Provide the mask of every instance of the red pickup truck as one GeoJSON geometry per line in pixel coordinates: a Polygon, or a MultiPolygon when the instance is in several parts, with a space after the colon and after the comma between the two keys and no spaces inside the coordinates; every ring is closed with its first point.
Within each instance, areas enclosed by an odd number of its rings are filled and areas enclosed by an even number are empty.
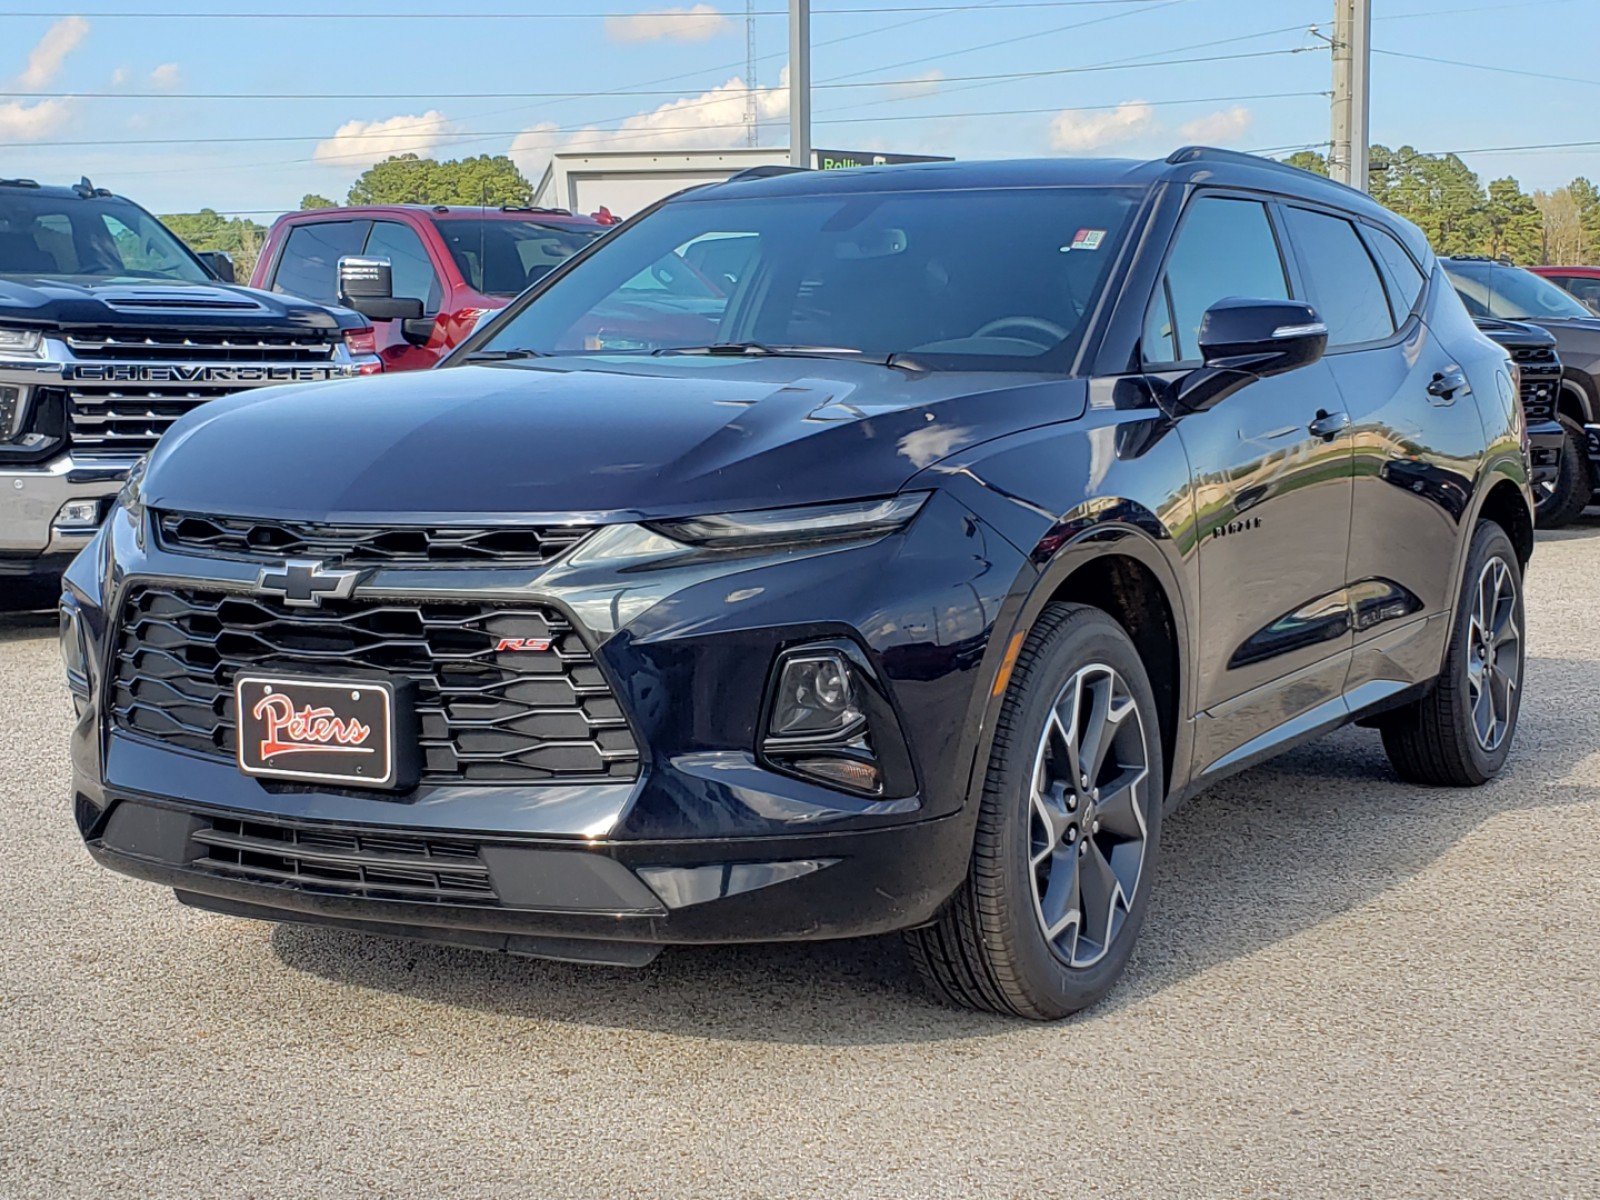
{"type": "Polygon", "coordinates": [[[387,259],[391,265],[394,297],[421,302],[420,316],[374,321],[378,351],[386,371],[431,367],[466,336],[482,313],[499,308],[607,229],[607,223],[563,210],[412,205],[391,205],[320,209],[287,214],[274,223],[251,278],[249,286],[302,297],[328,305],[338,305],[338,262],[347,256],[387,259]]]}

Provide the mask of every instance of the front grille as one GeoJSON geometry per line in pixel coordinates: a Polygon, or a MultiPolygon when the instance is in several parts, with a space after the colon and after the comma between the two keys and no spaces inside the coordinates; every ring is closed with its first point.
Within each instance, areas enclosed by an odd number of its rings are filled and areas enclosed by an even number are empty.
{"type": "Polygon", "coordinates": [[[349,564],[406,565],[491,563],[497,565],[535,565],[549,562],[582,541],[593,530],[585,526],[489,526],[397,527],[346,525],[204,516],[162,511],[156,515],[160,541],[165,548],[212,556],[247,557],[268,553],[288,557],[308,557],[349,564]]]}
{"type": "Polygon", "coordinates": [[[164,330],[120,330],[112,331],[86,331],[67,335],[66,342],[76,358],[84,360],[148,361],[194,363],[309,363],[330,361],[335,351],[335,343],[290,333],[213,333],[164,330]]]}
{"type": "Polygon", "coordinates": [[[87,455],[139,456],[151,450],[173,422],[197,406],[239,389],[225,386],[155,389],[135,386],[97,387],[78,386],[68,392],[68,418],[73,451],[87,455]]]}
{"type": "Polygon", "coordinates": [[[496,905],[499,901],[476,844],[467,840],[392,833],[378,830],[347,831],[284,824],[259,818],[241,819],[214,817],[190,836],[200,854],[186,865],[216,874],[320,892],[377,899],[458,904],[496,905]]]}
{"type": "Polygon", "coordinates": [[[182,587],[135,585],[123,602],[109,697],[115,723],[124,730],[190,751],[233,761],[237,747],[233,683],[240,670],[332,675],[358,668],[415,681],[423,782],[515,783],[636,778],[640,757],[620,708],[589,650],[562,615],[543,606],[354,599],[326,601],[317,609],[295,608],[264,597],[182,587]],[[548,652],[498,650],[506,638],[551,641],[548,652]]]}
{"type": "Polygon", "coordinates": [[[1521,372],[1521,398],[1526,419],[1531,422],[1552,420],[1557,409],[1561,372],[1559,361],[1552,347],[1520,347],[1511,352],[1521,372]]]}

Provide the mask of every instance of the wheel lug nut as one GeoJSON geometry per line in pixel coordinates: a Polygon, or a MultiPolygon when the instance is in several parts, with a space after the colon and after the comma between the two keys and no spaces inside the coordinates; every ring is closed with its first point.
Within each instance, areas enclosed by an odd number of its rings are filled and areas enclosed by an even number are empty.
{"type": "Polygon", "coordinates": [[[1099,832],[1100,828],[1100,821],[1097,819],[1092,822],[1092,832],[1099,832]]]}
{"type": "Polygon", "coordinates": [[[1088,845],[1087,841],[1079,844],[1079,854],[1082,855],[1087,852],[1088,845]]]}
{"type": "Polygon", "coordinates": [[[1078,833],[1076,826],[1069,826],[1066,832],[1065,840],[1070,844],[1074,843],[1077,839],[1078,833]]]}

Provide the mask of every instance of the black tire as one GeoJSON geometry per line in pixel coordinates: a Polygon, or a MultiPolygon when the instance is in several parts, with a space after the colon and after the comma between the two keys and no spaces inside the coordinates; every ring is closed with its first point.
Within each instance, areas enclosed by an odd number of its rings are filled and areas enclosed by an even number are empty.
{"type": "Polygon", "coordinates": [[[907,932],[910,955],[932,991],[955,1005],[1040,1020],[1058,1019],[1093,1004],[1112,988],[1126,965],[1146,910],[1158,844],[1165,785],[1158,711],[1143,664],[1125,631],[1109,615],[1088,606],[1056,603],[1048,606],[1027,638],[1010,679],[986,773],[968,878],[932,925],[907,932]],[[1077,920],[1051,942],[1044,925],[1050,882],[1076,898],[1077,920]],[[1067,720],[1078,727],[1080,711],[1090,714],[1069,755],[1055,755],[1058,734],[1065,744],[1067,720]],[[1035,795],[1034,781],[1051,775],[1046,762],[1067,767],[1048,789],[1051,800],[1035,795]],[[1070,827],[1049,825],[1048,803],[1060,821],[1084,820],[1082,839],[1072,842],[1070,827]],[[1050,721],[1070,684],[1079,699],[1060,722],[1050,721]],[[1065,790],[1064,775],[1077,779],[1084,769],[1097,776],[1092,784],[1065,790]],[[1105,746],[1099,766],[1080,766],[1093,743],[1105,746]],[[1122,830],[1136,810],[1141,828],[1125,839],[1122,830]],[[1093,912],[1106,913],[1101,937],[1091,931],[1093,912]],[[1094,722],[1103,695],[1107,719],[1094,722]],[[1136,745],[1143,748],[1143,768],[1137,764],[1136,745]],[[1136,709],[1138,737],[1128,720],[1136,709]]]}
{"type": "Polygon", "coordinates": [[[1535,514],[1537,527],[1543,529],[1558,529],[1570,524],[1579,517],[1593,499],[1597,482],[1593,477],[1587,453],[1587,441],[1584,429],[1570,418],[1557,416],[1566,435],[1559,453],[1557,475],[1550,485],[1535,489],[1535,514]]]}
{"type": "Polygon", "coordinates": [[[1384,717],[1380,723],[1385,751],[1398,774],[1407,781],[1434,786],[1478,786],[1490,780],[1502,769],[1513,744],[1520,707],[1525,659],[1525,616],[1521,568],[1510,539],[1501,526],[1481,520],[1474,533],[1443,671],[1428,695],[1384,717]],[[1482,654],[1475,614],[1486,573],[1498,561],[1512,590],[1510,639],[1500,638],[1489,655],[1482,654]],[[1487,677],[1479,670],[1477,694],[1490,687],[1492,703],[1501,696],[1497,679],[1507,671],[1513,671],[1503,731],[1491,746],[1480,736],[1482,708],[1474,702],[1474,658],[1480,661],[1491,657],[1498,665],[1487,677]]]}

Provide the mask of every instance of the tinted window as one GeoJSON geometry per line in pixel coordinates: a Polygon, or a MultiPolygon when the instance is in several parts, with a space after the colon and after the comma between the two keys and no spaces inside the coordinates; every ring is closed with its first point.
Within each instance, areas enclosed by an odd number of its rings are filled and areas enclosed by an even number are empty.
{"type": "Polygon", "coordinates": [[[464,281],[475,290],[488,295],[514,295],[532,285],[603,232],[602,228],[579,226],[565,227],[501,218],[449,218],[438,219],[434,223],[464,281]]]}
{"type": "Polygon", "coordinates": [[[1491,263],[1462,260],[1445,260],[1445,270],[1472,316],[1485,316],[1516,320],[1538,320],[1542,318],[1589,318],[1592,314],[1572,296],[1548,281],[1525,270],[1491,263]]]}
{"type": "Polygon", "coordinates": [[[1384,268],[1391,291],[1391,298],[1397,323],[1402,323],[1414,308],[1426,279],[1410,256],[1395,238],[1383,231],[1368,226],[1365,230],[1369,244],[1384,268]]]}
{"type": "Polygon", "coordinates": [[[273,291],[296,295],[324,304],[336,304],[336,268],[339,257],[361,254],[370,222],[361,221],[299,223],[292,227],[280,256],[272,286],[273,291]]]}
{"type": "Polygon", "coordinates": [[[8,189],[0,198],[0,275],[205,281],[210,278],[171,232],[144,210],[118,197],[69,197],[8,189]]]}
{"type": "Polygon", "coordinates": [[[390,259],[394,297],[420,299],[427,314],[437,313],[440,302],[440,289],[438,279],[421,238],[411,228],[397,222],[379,221],[374,223],[365,248],[365,255],[390,259]]]}
{"type": "Polygon", "coordinates": [[[1289,295],[1280,252],[1264,206],[1257,202],[1218,197],[1200,197],[1190,204],[1169,259],[1163,287],[1155,299],[1146,322],[1144,352],[1146,360],[1153,363],[1196,360],[1200,357],[1196,338],[1205,310],[1219,300],[1230,297],[1286,300],[1289,295]]]}
{"type": "Polygon", "coordinates": [[[925,365],[1019,369],[1059,350],[1055,361],[1065,360],[1105,284],[1137,191],[1111,188],[1015,188],[738,198],[713,192],[704,199],[684,198],[608,235],[578,265],[499,325],[488,349],[530,349],[545,353],[663,353],[716,343],[747,342],[871,355],[916,354],[925,365]]]}
{"type": "Polygon", "coordinates": [[[1580,276],[1556,277],[1556,282],[1581,302],[1592,304],[1600,303],[1600,279],[1580,276]]]}
{"type": "Polygon", "coordinates": [[[1285,210],[1287,222],[1308,287],[1310,300],[1329,329],[1328,345],[1337,347],[1389,338],[1395,328],[1382,282],[1375,265],[1352,224],[1347,220],[1291,206],[1285,210]]]}

